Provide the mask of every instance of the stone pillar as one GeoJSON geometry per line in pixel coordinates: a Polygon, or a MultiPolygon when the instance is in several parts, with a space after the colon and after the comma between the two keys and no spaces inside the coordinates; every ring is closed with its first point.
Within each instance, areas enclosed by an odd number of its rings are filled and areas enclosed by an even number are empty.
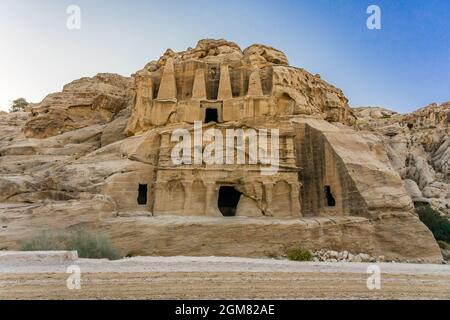
{"type": "Polygon", "coordinates": [[[218,94],[218,100],[220,100],[224,101],[225,100],[232,99],[232,91],[231,82],[228,65],[222,65],[221,67],[220,80],[218,94]]]}
{"type": "Polygon", "coordinates": [[[272,206],[273,194],[274,183],[270,182],[265,182],[267,183],[263,183],[264,187],[265,196],[266,204],[266,215],[269,216],[273,216],[272,206]]]}
{"type": "Polygon", "coordinates": [[[164,212],[165,207],[165,201],[167,201],[166,196],[166,191],[168,186],[168,182],[166,181],[157,181],[155,187],[155,194],[153,210],[154,215],[164,212]]]}
{"type": "Polygon", "coordinates": [[[291,199],[291,215],[295,217],[303,217],[303,215],[301,211],[300,198],[300,186],[298,182],[292,182],[288,184],[290,184],[290,188],[291,192],[290,191],[291,199]]]}
{"type": "Polygon", "coordinates": [[[160,147],[162,148],[166,148],[170,147],[171,141],[171,137],[169,133],[162,133],[161,136],[161,142],[160,147]]]}
{"type": "Polygon", "coordinates": [[[171,153],[171,137],[169,133],[162,133],[160,136],[159,157],[160,164],[163,164],[168,165],[172,164],[171,153]]]}
{"type": "Polygon", "coordinates": [[[207,98],[206,85],[205,77],[205,73],[204,69],[201,68],[196,70],[195,75],[193,88],[192,97],[194,99],[202,100],[206,100],[207,98]]]}
{"type": "Polygon", "coordinates": [[[160,85],[158,95],[158,100],[177,100],[177,92],[175,75],[173,59],[169,58],[166,63],[160,85]]]}
{"type": "Polygon", "coordinates": [[[260,204],[264,203],[263,202],[264,196],[264,191],[262,183],[254,181],[252,182],[251,182],[254,186],[255,197],[257,202],[260,204]]]}
{"type": "Polygon", "coordinates": [[[247,96],[252,97],[259,97],[263,96],[263,93],[259,69],[255,68],[257,69],[253,70],[250,76],[249,80],[249,84],[247,96]]]}
{"type": "Polygon", "coordinates": [[[296,165],[296,158],[295,153],[294,142],[293,137],[286,137],[285,150],[286,163],[292,165],[296,165]]]}
{"type": "Polygon", "coordinates": [[[255,106],[254,108],[255,102],[254,104],[255,99],[246,99],[244,103],[244,117],[254,117],[255,115],[255,106]]]}
{"type": "Polygon", "coordinates": [[[217,207],[218,197],[217,190],[218,192],[218,187],[215,183],[211,182],[207,182],[206,184],[205,182],[206,188],[206,199],[205,212],[205,216],[213,216],[215,217],[222,216],[219,212],[217,207]]]}
{"type": "Polygon", "coordinates": [[[183,181],[182,183],[184,190],[185,195],[184,199],[184,203],[183,210],[184,215],[190,215],[190,205],[192,197],[191,198],[192,194],[193,181],[187,180],[189,181],[183,181]]]}

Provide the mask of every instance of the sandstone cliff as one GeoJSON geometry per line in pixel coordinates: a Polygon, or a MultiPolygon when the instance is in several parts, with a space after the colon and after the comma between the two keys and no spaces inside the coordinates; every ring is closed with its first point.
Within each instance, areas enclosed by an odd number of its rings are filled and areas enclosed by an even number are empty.
{"type": "Polygon", "coordinates": [[[248,106],[243,106],[245,97],[269,97],[258,102],[258,111],[251,116],[304,115],[317,116],[333,122],[338,122],[349,125],[354,123],[355,118],[342,91],[327,83],[317,75],[313,75],[302,69],[289,66],[286,56],[278,50],[264,45],[253,45],[243,51],[234,43],[223,40],[201,40],[195,48],[178,53],[169,49],[158,61],[153,61],[134,75],[136,91],[136,102],[126,132],[130,135],[145,131],[156,126],[162,126],[175,122],[191,122],[197,118],[198,111],[192,100],[215,100],[219,97],[227,106],[229,113],[224,113],[224,121],[237,120],[248,116],[248,106]],[[176,112],[181,102],[189,100],[185,113],[176,112]],[[165,100],[164,106],[160,106],[162,101],[155,103],[154,99],[165,100]],[[205,87],[201,89],[193,84],[200,84],[205,87]],[[178,100],[179,104],[167,102],[178,100]],[[230,81],[226,85],[222,78],[230,81]],[[239,113],[238,108],[245,110],[239,113]]]}
{"type": "Polygon", "coordinates": [[[127,107],[130,100],[130,93],[131,79],[112,74],[99,74],[92,78],[85,78],[77,80],[65,86],[62,92],[50,94],[40,103],[31,107],[31,112],[30,117],[25,126],[24,131],[26,138],[47,138],[95,124],[105,124],[111,122],[116,116],[121,111],[127,107]]]}
{"type": "Polygon", "coordinates": [[[97,230],[107,231],[123,254],[133,251],[151,255],[212,255],[265,256],[299,246],[313,250],[328,249],[370,253],[374,256],[385,255],[387,259],[438,262],[443,258],[430,232],[413,213],[413,204],[399,176],[416,182],[420,199],[427,197],[437,206],[445,206],[444,182],[448,180],[448,128],[442,127],[448,120],[445,114],[422,111],[416,123],[406,116],[401,125],[396,123],[397,115],[384,110],[372,111],[356,110],[366,120],[358,120],[342,91],[302,69],[290,66],[282,51],[263,45],[253,45],[244,50],[226,40],[202,40],[193,48],[177,53],[169,49],[159,60],[150,63],[130,77],[108,74],[77,80],[65,86],[62,92],[49,95],[40,104],[32,105],[28,113],[0,114],[0,248],[17,249],[21,241],[40,230],[73,228],[82,225],[97,230]],[[176,167],[170,162],[171,134],[177,128],[190,128],[196,121],[203,121],[205,129],[280,129],[280,171],[273,177],[264,177],[252,166],[214,166],[203,163],[197,166],[176,167]],[[222,187],[234,188],[241,200],[235,209],[235,219],[223,218],[218,202],[222,187]],[[207,119],[208,110],[213,111],[214,119],[207,119]]]}
{"type": "Polygon", "coordinates": [[[363,132],[373,132],[381,139],[386,147],[392,165],[399,173],[404,181],[407,191],[415,202],[422,203],[430,203],[434,208],[450,218],[450,103],[445,103],[441,105],[433,104],[409,114],[401,115],[383,108],[356,108],[355,112],[359,119],[356,126],[363,132]]]}

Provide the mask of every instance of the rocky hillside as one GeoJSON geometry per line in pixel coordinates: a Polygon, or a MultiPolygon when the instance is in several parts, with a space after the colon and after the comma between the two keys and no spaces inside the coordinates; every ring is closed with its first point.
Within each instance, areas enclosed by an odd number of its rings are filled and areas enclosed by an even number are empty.
{"type": "MultiPolygon", "coordinates": [[[[141,70],[129,77],[112,74],[99,74],[91,78],[83,78],[67,84],[61,92],[49,94],[42,102],[30,106],[29,112],[10,113],[0,112],[0,203],[8,207],[16,203],[34,204],[29,212],[56,206],[63,212],[76,209],[88,211],[92,201],[97,206],[105,205],[114,209],[114,203],[103,194],[109,180],[119,174],[132,173],[139,167],[150,165],[138,160],[134,149],[143,137],[126,138],[135,134],[133,118],[142,114],[136,111],[141,104],[139,81],[145,73],[162,70],[169,58],[176,62],[184,61],[241,64],[247,68],[277,66],[275,78],[281,83],[274,83],[274,90],[281,100],[288,102],[285,112],[305,114],[344,123],[353,123],[355,118],[342,91],[327,83],[317,75],[313,75],[302,69],[290,67],[284,53],[271,47],[257,44],[242,50],[235,43],[224,40],[205,39],[198,42],[197,46],[178,53],[168,49],[160,59],[149,63],[141,70]],[[59,200],[72,201],[72,207],[62,204],[59,200]]],[[[5,209],[10,215],[14,210],[5,209]]]]}
{"type": "Polygon", "coordinates": [[[450,101],[441,105],[433,104],[409,114],[401,115],[389,110],[381,108],[355,108],[354,111],[358,118],[356,126],[360,131],[374,133],[382,140],[386,148],[393,167],[397,170],[404,180],[408,192],[416,203],[429,203],[438,211],[450,218],[450,101]]]}
{"type": "Polygon", "coordinates": [[[413,204],[396,172],[392,170],[385,150],[386,146],[393,167],[402,175],[415,201],[430,202],[444,213],[449,213],[449,106],[432,106],[411,115],[402,116],[382,109],[351,109],[342,91],[303,69],[289,66],[286,56],[278,50],[264,45],[254,45],[242,50],[235,44],[224,40],[201,40],[196,47],[178,53],[169,49],[159,60],[150,63],[129,77],[112,74],[100,74],[91,78],[83,78],[66,85],[61,92],[50,94],[40,104],[31,105],[26,112],[0,113],[0,249],[18,249],[22,240],[46,229],[72,229],[80,226],[107,232],[124,255],[137,251],[149,255],[209,255],[265,256],[302,243],[310,250],[331,249],[335,251],[364,252],[374,257],[384,255],[388,260],[441,262],[442,256],[432,234],[413,213],[413,204]],[[205,167],[173,168],[164,164],[170,157],[170,132],[177,128],[190,127],[195,121],[214,122],[221,128],[276,128],[282,131],[282,169],[276,177],[251,176],[246,170],[205,167]],[[233,184],[240,193],[242,213],[262,217],[268,212],[268,219],[226,219],[217,211],[220,189],[226,184],[233,184]],[[216,120],[207,121],[207,110],[216,110],[216,120]],[[289,213],[274,219],[273,212],[289,213]],[[293,216],[305,219],[284,219],[293,216]],[[192,199],[193,206],[185,199],[192,199]]]}

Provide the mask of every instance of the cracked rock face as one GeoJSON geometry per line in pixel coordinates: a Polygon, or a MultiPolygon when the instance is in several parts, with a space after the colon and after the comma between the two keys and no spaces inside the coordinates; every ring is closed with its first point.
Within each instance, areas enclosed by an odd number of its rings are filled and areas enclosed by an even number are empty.
{"type": "Polygon", "coordinates": [[[445,103],[441,105],[433,104],[406,115],[400,115],[394,112],[380,108],[358,108],[354,109],[359,119],[356,125],[359,130],[375,132],[386,146],[391,163],[405,181],[406,188],[413,200],[418,203],[430,203],[433,208],[450,218],[450,103],[445,103]]]}
{"type": "Polygon", "coordinates": [[[31,107],[31,113],[23,131],[27,138],[36,138],[40,139],[54,136],[85,127],[96,124],[105,124],[111,122],[120,111],[126,108],[131,98],[130,93],[130,89],[131,83],[130,79],[118,75],[110,74],[99,74],[92,78],[85,78],[77,80],[65,86],[62,92],[50,94],[40,103],[31,107]]]}
{"type": "MultiPolygon", "coordinates": [[[[425,199],[440,208],[447,206],[449,169],[448,115],[436,105],[421,111],[416,116],[401,116],[386,110],[351,109],[343,92],[315,75],[290,65],[282,52],[269,46],[253,45],[244,50],[230,41],[205,39],[183,52],[167,50],[159,60],[150,63],[130,77],[108,74],[77,80],[65,86],[62,92],[50,94],[26,113],[0,113],[0,248],[20,248],[20,242],[41,230],[74,228],[80,226],[107,232],[124,255],[132,251],[153,255],[186,255],[265,256],[269,253],[283,254],[286,249],[300,244],[313,252],[327,247],[338,252],[366,252],[374,257],[383,256],[390,260],[410,260],[438,262],[443,258],[429,230],[413,215],[413,203],[406,190],[416,199],[425,199]],[[261,175],[260,166],[253,163],[225,165],[198,164],[175,166],[170,155],[175,144],[170,135],[177,129],[193,130],[193,123],[201,121],[205,130],[278,130],[280,159],[280,169],[272,176],[261,175]],[[226,218],[223,210],[236,214],[233,219],[226,218]],[[212,120],[207,118],[208,110],[214,110],[212,120]],[[355,112],[368,121],[357,120],[355,112]],[[219,206],[221,197],[228,198],[219,206]]],[[[205,149],[208,143],[202,142],[198,149],[205,149]]]]}

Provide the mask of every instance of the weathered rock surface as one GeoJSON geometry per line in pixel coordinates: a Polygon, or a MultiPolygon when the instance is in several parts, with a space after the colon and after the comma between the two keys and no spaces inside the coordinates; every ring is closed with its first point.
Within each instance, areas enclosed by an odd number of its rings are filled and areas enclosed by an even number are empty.
{"type": "Polygon", "coordinates": [[[430,203],[434,208],[450,218],[450,103],[445,103],[441,105],[433,104],[406,115],[400,115],[385,109],[375,108],[356,108],[355,112],[358,117],[356,127],[364,132],[369,131],[377,136],[386,147],[392,165],[404,180],[406,188],[415,203],[430,203]]]}
{"type": "MultiPolygon", "coordinates": [[[[236,44],[223,40],[201,40],[195,48],[178,53],[168,50],[158,61],[152,62],[129,78],[108,74],[77,80],[66,86],[61,93],[51,94],[39,104],[31,107],[30,113],[0,114],[0,248],[17,249],[22,241],[43,229],[66,229],[82,226],[107,232],[123,254],[134,251],[149,255],[191,255],[266,256],[300,246],[312,250],[330,249],[340,252],[363,252],[375,257],[385,256],[387,260],[401,260],[441,262],[442,255],[430,232],[413,213],[413,203],[401,178],[410,180],[406,186],[409,192],[438,204],[446,200],[448,172],[448,131],[430,128],[429,135],[417,135],[414,146],[422,146],[424,152],[403,153],[411,147],[410,136],[395,143],[395,137],[406,137],[409,121],[404,127],[389,119],[399,116],[383,110],[375,112],[360,110],[369,121],[364,124],[359,120],[355,128],[365,125],[365,131],[352,129],[357,119],[342,91],[302,69],[291,67],[284,53],[270,47],[256,44],[242,51],[236,44]],[[204,130],[212,129],[223,133],[230,129],[247,130],[279,130],[279,146],[270,149],[279,151],[279,170],[272,176],[261,175],[261,163],[215,165],[206,163],[177,166],[170,155],[175,143],[170,135],[177,129],[193,130],[193,122],[202,121],[204,130]],[[232,188],[238,202],[234,208],[226,201],[226,209],[237,217],[226,218],[220,201],[224,188],[232,188]],[[207,118],[207,110],[216,112],[211,122],[207,118]],[[386,139],[392,139],[385,150],[386,139]]],[[[435,120],[441,124],[445,116],[424,112],[424,122],[435,120]]],[[[206,149],[207,143],[203,142],[198,149],[206,149]]]]}
{"type": "Polygon", "coordinates": [[[226,122],[249,118],[269,116],[310,115],[345,124],[353,124],[356,119],[348,105],[348,101],[341,90],[325,82],[317,75],[313,75],[302,69],[289,66],[286,56],[281,52],[273,48],[261,45],[253,45],[243,51],[234,43],[223,40],[202,40],[197,44],[196,48],[177,53],[169,49],[158,61],[152,62],[134,75],[136,94],[136,102],[126,131],[129,135],[144,132],[153,127],[162,126],[172,123],[202,121],[206,102],[223,101],[223,116],[219,119],[226,122]]]}
{"type": "Polygon", "coordinates": [[[91,125],[98,124],[105,124],[113,120],[118,113],[127,106],[127,104],[130,99],[130,79],[112,74],[99,74],[92,78],[84,78],[73,82],[65,86],[62,92],[48,95],[42,102],[36,105],[31,107],[31,116],[24,128],[25,135],[29,138],[46,138],[91,125]]]}
{"type": "Polygon", "coordinates": [[[385,261],[385,256],[373,257],[368,254],[362,253],[357,254],[346,251],[337,252],[339,251],[327,250],[323,249],[313,253],[315,263],[316,262],[333,262],[331,263],[340,262],[359,262],[368,263],[370,262],[375,263],[380,263],[385,261]]]}

